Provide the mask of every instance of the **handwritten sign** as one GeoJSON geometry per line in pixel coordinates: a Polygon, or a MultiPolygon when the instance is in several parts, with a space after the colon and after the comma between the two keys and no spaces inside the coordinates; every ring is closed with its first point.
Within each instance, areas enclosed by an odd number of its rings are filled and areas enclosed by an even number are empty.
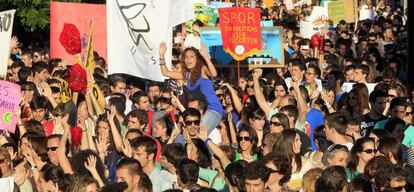
{"type": "Polygon", "coordinates": [[[328,13],[330,21],[331,20],[336,24],[337,24],[342,20],[344,20],[349,23],[355,22],[356,18],[355,15],[355,0],[335,0],[327,2],[328,13]]]}
{"type": "Polygon", "coordinates": [[[12,31],[13,26],[13,22],[15,10],[10,10],[8,11],[0,12],[0,64],[0,76],[4,76],[5,77],[7,73],[8,62],[10,51],[10,46],[12,31]]]}
{"type": "Polygon", "coordinates": [[[15,113],[18,108],[21,101],[21,97],[20,92],[21,94],[20,86],[16,84],[10,82],[4,81],[0,81],[0,130],[4,130],[10,132],[10,133],[14,133],[15,131],[17,120],[15,113]]]}
{"type": "Polygon", "coordinates": [[[261,46],[262,42],[261,35],[260,16],[261,10],[257,8],[247,8],[236,7],[232,8],[219,8],[220,21],[220,25],[224,50],[232,56],[235,60],[239,61],[243,60],[250,55],[261,52],[261,46]]]}

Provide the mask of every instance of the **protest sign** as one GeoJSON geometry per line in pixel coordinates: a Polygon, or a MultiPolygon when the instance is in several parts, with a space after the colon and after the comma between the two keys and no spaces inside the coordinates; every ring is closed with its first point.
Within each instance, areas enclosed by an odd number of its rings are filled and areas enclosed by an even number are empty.
{"type": "MultiPolygon", "coordinates": [[[[261,66],[254,66],[257,67],[283,67],[284,65],[283,47],[282,44],[283,36],[283,32],[282,28],[278,27],[266,27],[262,29],[262,49],[262,54],[250,55],[247,58],[248,63],[253,64],[258,64],[261,66]]],[[[205,44],[214,63],[220,65],[228,65],[233,59],[230,55],[223,50],[222,38],[221,37],[221,32],[219,28],[203,28],[201,34],[201,43],[205,44]]]]}
{"type": "Polygon", "coordinates": [[[0,64],[0,77],[5,77],[7,74],[8,61],[10,52],[10,45],[13,26],[13,23],[15,10],[7,10],[9,11],[0,12],[0,64]]]}
{"type": "Polygon", "coordinates": [[[249,64],[249,67],[259,68],[270,67],[284,67],[284,62],[283,39],[283,28],[279,27],[266,27],[262,29],[262,49],[261,47],[262,52],[259,54],[254,54],[246,59],[249,64]]]}
{"type": "Polygon", "coordinates": [[[327,2],[327,6],[329,18],[332,21],[336,24],[338,24],[341,20],[345,20],[346,22],[351,23],[356,21],[355,3],[357,3],[356,0],[332,0],[327,2]]]}
{"type": "Polygon", "coordinates": [[[217,21],[218,15],[217,9],[205,5],[200,3],[196,3],[198,4],[194,4],[194,9],[195,19],[197,19],[206,24],[209,26],[215,26],[217,21]]]}
{"type": "Polygon", "coordinates": [[[16,84],[6,81],[1,81],[0,79],[0,130],[9,131],[7,132],[14,133],[15,131],[17,120],[17,118],[15,114],[18,108],[22,98],[21,93],[20,86],[16,84]]]}
{"type": "Polygon", "coordinates": [[[274,0],[264,0],[263,2],[263,6],[266,8],[270,8],[273,7],[274,4],[274,0]]]}
{"type": "Polygon", "coordinates": [[[319,33],[323,34],[327,33],[329,28],[330,22],[328,18],[328,11],[326,7],[324,7],[314,6],[314,7],[311,14],[308,19],[308,20],[305,21],[301,20],[299,24],[300,24],[300,34],[301,34],[303,38],[307,38],[310,39],[314,34],[319,32],[319,33]]]}
{"type": "Polygon", "coordinates": [[[105,5],[78,3],[55,2],[53,0],[50,4],[50,54],[51,58],[61,58],[69,64],[75,64],[76,61],[73,55],[69,54],[62,45],[59,40],[62,30],[65,24],[73,24],[79,31],[81,35],[81,41],[82,55],[86,56],[86,50],[90,33],[89,32],[91,19],[94,19],[93,46],[93,50],[97,52],[102,57],[106,59],[107,58],[106,15],[105,5]]]}
{"type": "MultiPolygon", "coordinates": [[[[131,2],[127,1],[112,0],[107,3],[107,19],[108,23],[107,27],[108,37],[108,70],[109,74],[122,73],[156,81],[164,81],[165,79],[161,72],[159,64],[159,46],[161,42],[166,42],[168,48],[172,48],[172,35],[173,27],[194,18],[194,12],[192,8],[192,0],[172,0],[168,1],[162,0],[157,0],[149,1],[139,0],[131,2]]],[[[171,67],[171,51],[168,51],[165,56],[167,66],[171,67]]]]}
{"type": "Polygon", "coordinates": [[[210,2],[210,7],[212,7],[216,9],[221,8],[232,7],[233,5],[233,3],[226,2],[222,2],[214,1],[215,2],[210,2]]]}
{"type": "Polygon", "coordinates": [[[206,45],[208,51],[211,57],[213,63],[217,65],[227,65],[233,60],[232,56],[225,52],[223,48],[222,38],[221,36],[221,32],[219,28],[203,28],[201,32],[201,42],[205,45],[206,45]]]}
{"type": "Polygon", "coordinates": [[[376,13],[373,8],[369,9],[367,5],[363,5],[363,7],[362,5],[359,11],[359,18],[360,22],[362,20],[375,20],[376,14],[376,13]]]}
{"type": "Polygon", "coordinates": [[[236,7],[232,8],[219,8],[220,22],[220,27],[222,36],[223,46],[224,50],[232,56],[235,60],[240,61],[245,59],[246,57],[255,53],[260,53],[262,41],[261,40],[260,13],[261,13],[260,9],[256,8],[247,8],[236,7]]]}

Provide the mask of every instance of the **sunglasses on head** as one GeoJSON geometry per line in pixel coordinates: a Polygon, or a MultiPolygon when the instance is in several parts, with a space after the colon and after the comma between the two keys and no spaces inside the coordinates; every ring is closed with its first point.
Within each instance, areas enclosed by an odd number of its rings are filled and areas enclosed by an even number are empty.
{"type": "Polygon", "coordinates": [[[374,153],[374,154],[378,151],[375,149],[367,149],[362,151],[368,154],[374,153]]]}
{"type": "Polygon", "coordinates": [[[270,122],[271,125],[276,126],[280,126],[283,125],[279,122],[270,122]]]}
{"type": "Polygon", "coordinates": [[[237,141],[240,142],[244,140],[245,141],[246,141],[250,142],[251,140],[251,138],[249,137],[239,137],[241,136],[237,137],[237,141]]]}
{"type": "Polygon", "coordinates": [[[200,124],[200,120],[195,120],[191,121],[189,120],[184,122],[186,126],[194,125],[198,126],[200,124]]]}
{"type": "Polygon", "coordinates": [[[49,150],[52,151],[56,151],[58,147],[48,147],[46,148],[48,152],[49,150]]]}

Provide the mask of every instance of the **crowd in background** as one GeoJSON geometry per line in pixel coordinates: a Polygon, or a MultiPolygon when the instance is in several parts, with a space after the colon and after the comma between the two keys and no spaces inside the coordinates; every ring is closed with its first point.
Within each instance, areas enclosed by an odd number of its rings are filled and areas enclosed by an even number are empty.
{"type": "MultiPolygon", "coordinates": [[[[47,48],[36,46],[37,41],[24,46],[16,36],[12,38],[10,62],[7,80],[21,85],[22,100],[16,114],[18,120],[15,134],[3,132],[0,137],[0,170],[2,178],[14,177],[15,191],[71,192],[114,191],[140,192],[219,191],[223,192],[284,191],[326,192],[331,191],[409,191],[414,189],[414,141],[413,112],[414,90],[407,83],[407,45],[406,12],[397,1],[361,1],[358,6],[373,10],[376,14],[375,20],[364,20],[353,23],[340,22],[332,27],[331,33],[324,36],[323,58],[313,52],[310,39],[303,38],[299,29],[299,21],[305,19],[320,2],[303,1],[291,10],[277,0],[272,8],[262,8],[261,19],[273,21],[274,26],[282,26],[285,35],[284,48],[285,66],[281,68],[244,70],[240,80],[225,74],[217,69],[205,46],[199,44],[200,28],[206,25],[200,21],[194,22],[192,32],[183,33],[179,25],[173,34],[177,39],[172,47],[167,47],[165,43],[160,44],[160,71],[171,80],[164,82],[154,82],[122,74],[108,75],[106,61],[95,52],[95,68],[93,73],[86,71],[87,87],[81,91],[72,86],[77,79],[72,76],[76,72],[70,64],[58,58],[49,58],[47,48]],[[164,54],[173,49],[173,68],[166,66],[164,54]],[[342,89],[344,83],[354,83],[350,92],[342,89]],[[366,85],[375,85],[371,91],[366,85]]],[[[237,6],[262,6],[261,1],[235,1],[237,6]]]]}

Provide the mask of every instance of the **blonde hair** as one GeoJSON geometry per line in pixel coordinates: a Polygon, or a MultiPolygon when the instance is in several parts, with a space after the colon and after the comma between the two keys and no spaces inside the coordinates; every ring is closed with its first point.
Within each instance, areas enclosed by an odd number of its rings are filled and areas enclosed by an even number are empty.
{"type": "Polygon", "coordinates": [[[302,187],[304,192],[314,192],[315,190],[315,185],[316,181],[321,175],[323,171],[321,168],[315,168],[311,169],[307,172],[304,174],[302,183],[302,187]]]}

